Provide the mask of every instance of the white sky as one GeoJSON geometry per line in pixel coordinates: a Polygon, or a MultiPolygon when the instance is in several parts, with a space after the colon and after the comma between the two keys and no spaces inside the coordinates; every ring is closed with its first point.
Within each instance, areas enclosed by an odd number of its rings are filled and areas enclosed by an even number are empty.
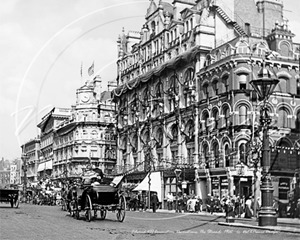
{"type": "MultiPolygon", "coordinates": [[[[68,108],[75,103],[76,89],[83,85],[88,78],[87,70],[95,61],[95,70],[101,77],[105,87],[108,80],[116,79],[117,39],[124,26],[125,32],[129,30],[140,31],[149,5],[149,0],[30,0],[0,0],[0,104],[0,158],[11,159],[20,157],[21,153],[20,145],[35,137],[39,134],[39,130],[36,126],[44,115],[54,106],[68,108]],[[81,61],[83,65],[83,78],[80,77],[81,61]]],[[[290,10],[283,13],[289,21],[290,29],[297,35],[294,42],[300,42],[300,32],[299,27],[300,19],[297,15],[300,9],[300,0],[283,0],[285,9],[290,10]]]]}

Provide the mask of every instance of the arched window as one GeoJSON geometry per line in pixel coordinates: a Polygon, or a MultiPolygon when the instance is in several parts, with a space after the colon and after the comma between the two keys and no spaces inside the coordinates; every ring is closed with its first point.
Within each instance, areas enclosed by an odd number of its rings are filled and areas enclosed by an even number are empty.
{"type": "Polygon", "coordinates": [[[174,93],[176,95],[178,95],[179,91],[179,86],[177,78],[178,77],[174,75],[170,78],[169,83],[169,87],[170,91],[174,93]]]}
{"type": "Polygon", "coordinates": [[[209,116],[208,112],[204,112],[202,118],[202,122],[201,120],[202,124],[202,130],[207,133],[208,129],[208,122],[209,116]]]}
{"type": "Polygon", "coordinates": [[[281,56],[283,56],[288,57],[289,56],[289,52],[290,46],[285,42],[284,42],[280,44],[280,52],[281,56]]]}
{"type": "Polygon", "coordinates": [[[212,113],[212,115],[214,123],[214,127],[216,130],[219,126],[218,127],[219,117],[219,113],[217,109],[214,109],[212,113]]]}
{"type": "Polygon", "coordinates": [[[297,89],[296,92],[297,95],[300,96],[300,79],[297,79],[296,86],[297,89]]]}
{"type": "Polygon", "coordinates": [[[213,146],[213,152],[214,156],[215,168],[218,168],[219,166],[219,148],[217,143],[216,142],[213,146]]]}
{"type": "Polygon", "coordinates": [[[208,150],[208,146],[205,144],[203,147],[203,156],[205,163],[205,168],[209,168],[209,159],[208,150]]]}
{"type": "Polygon", "coordinates": [[[277,126],[282,128],[287,128],[289,127],[288,120],[288,110],[286,108],[282,107],[278,110],[278,119],[277,126]]]}
{"type": "Polygon", "coordinates": [[[185,107],[189,106],[191,104],[192,98],[191,94],[193,89],[195,89],[194,73],[194,69],[192,68],[190,68],[185,72],[184,77],[184,92],[183,90],[184,97],[184,101],[185,107]]]}
{"type": "Polygon", "coordinates": [[[243,105],[239,107],[239,124],[242,125],[247,125],[248,123],[248,110],[247,106],[243,105]]]}
{"type": "Polygon", "coordinates": [[[265,53],[267,50],[266,46],[263,44],[258,44],[257,49],[257,53],[259,56],[263,56],[264,58],[265,54],[265,53]]]}
{"type": "Polygon", "coordinates": [[[297,132],[300,133],[300,111],[298,111],[296,117],[295,125],[296,129],[297,132]]]}
{"type": "Polygon", "coordinates": [[[142,95],[142,116],[143,114],[142,118],[145,118],[147,114],[148,110],[149,103],[148,102],[148,89],[145,89],[142,95]]]}
{"type": "Polygon", "coordinates": [[[138,139],[136,134],[133,138],[132,142],[133,142],[132,150],[134,154],[135,152],[136,154],[138,147],[138,139]]]}
{"type": "Polygon", "coordinates": [[[229,76],[228,75],[224,75],[222,78],[223,89],[223,93],[225,93],[229,91],[229,80],[228,82],[229,76]]]}
{"type": "Polygon", "coordinates": [[[177,141],[178,137],[178,128],[177,124],[174,124],[171,131],[172,133],[173,141],[177,141]]]}
{"type": "Polygon", "coordinates": [[[195,137],[194,132],[195,134],[194,125],[195,124],[191,123],[188,125],[188,137],[187,142],[193,142],[195,141],[195,137]]]}
{"type": "Polygon", "coordinates": [[[243,164],[247,164],[247,155],[248,155],[247,151],[247,147],[245,143],[241,143],[239,147],[239,158],[240,162],[245,163],[243,164]]]}
{"type": "Polygon", "coordinates": [[[161,148],[163,144],[163,132],[161,128],[159,128],[157,132],[157,142],[158,140],[157,144],[157,148],[161,148]]]}
{"type": "Polygon", "coordinates": [[[225,107],[223,111],[224,111],[224,127],[226,127],[226,128],[230,126],[230,111],[228,107],[225,107]]]}
{"type": "Polygon", "coordinates": [[[240,74],[238,75],[239,89],[242,90],[247,88],[247,75],[245,74],[240,74]]]}
{"type": "Polygon", "coordinates": [[[228,144],[226,144],[224,149],[225,159],[225,167],[229,167],[230,165],[230,150],[228,144]]]}
{"type": "Polygon", "coordinates": [[[250,50],[248,44],[245,42],[240,42],[237,47],[237,53],[242,54],[249,53],[250,50]]]}
{"type": "Polygon", "coordinates": [[[176,107],[177,102],[178,104],[176,97],[178,97],[179,90],[179,86],[177,77],[178,76],[174,75],[169,79],[169,83],[168,86],[169,87],[168,91],[169,99],[168,108],[170,112],[174,111],[176,107]]]}
{"type": "Polygon", "coordinates": [[[208,87],[208,83],[205,83],[203,86],[203,97],[204,99],[208,99],[209,97],[208,87]]]}
{"type": "Polygon", "coordinates": [[[212,82],[212,86],[214,93],[215,96],[218,95],[219,91],[218,93],[218,79],[216,79],[212,82]]]}

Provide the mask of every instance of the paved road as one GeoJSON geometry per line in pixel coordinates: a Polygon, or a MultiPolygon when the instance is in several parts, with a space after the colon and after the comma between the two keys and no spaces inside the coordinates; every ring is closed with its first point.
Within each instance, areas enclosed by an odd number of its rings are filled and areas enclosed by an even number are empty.
{"type": "Polygon", "coordinates": [[[105,220],[96,219],[91,222],[85,222],[83,213],[79,221],[69,216],[67,212],[62,211],[58,206],[39,206],[27,204],[21,204],[19,209],[12,209],[6,204],[0,204],[0,239],[3,240],[28,240],[51,240],[55,239],[59,240],[70,239],[100,239],[113,240],[132,239],[136,240],[145,239],[162,239],[167,240],[182,239],[187,240],[212,239],[216,240],[220,239],[224,240],[253,239],[270,239],[274,240],[291,239],[298,239],[300,235],[268,231],[264,231],[245,228],[233,228],[218,225],[218,221],[224,221],[224,217],[214,216],[205,216],[169,213],[133,212],[126,212],[126,217],[123,223],[118,222],[114,213],[109,212],[105,220]]]}

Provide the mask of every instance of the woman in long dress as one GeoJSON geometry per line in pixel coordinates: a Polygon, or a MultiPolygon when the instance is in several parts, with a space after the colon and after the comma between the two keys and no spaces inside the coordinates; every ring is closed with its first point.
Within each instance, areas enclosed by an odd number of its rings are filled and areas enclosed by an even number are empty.
{"type": "Polygon", "coordinates": [[[253,216],[252,203],[252,199],[253,198],[249,197],[246,202],[245,205],[245,218],[252,218],[253,216]]]}

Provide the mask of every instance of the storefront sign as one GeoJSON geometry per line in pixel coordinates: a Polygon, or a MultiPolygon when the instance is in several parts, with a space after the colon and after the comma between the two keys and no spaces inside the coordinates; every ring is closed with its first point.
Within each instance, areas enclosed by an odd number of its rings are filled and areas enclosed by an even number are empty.
{"type": "Polygon", "coordinates": [[[227,178],[223,178],[222,180],[221,178],[221,186],[228,186],[228,179],[227,178]]]}
{"type": "Polygon", "coordinates": [[[219,186],[219,179],[217,178],[212,178],[212,184],[213,188],[218,188],[219,186]]]}

